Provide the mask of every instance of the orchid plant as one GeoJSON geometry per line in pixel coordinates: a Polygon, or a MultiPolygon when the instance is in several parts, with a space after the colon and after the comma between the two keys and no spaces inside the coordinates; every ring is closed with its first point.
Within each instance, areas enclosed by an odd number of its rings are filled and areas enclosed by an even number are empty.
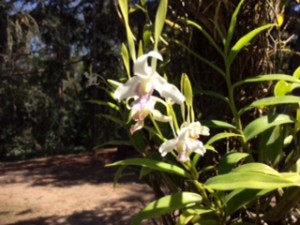
{"type": "MultiPolygon", "coordinates": [[[[132,221],[132,225],[139,225],[143,220],[161,217],[164,224],[175,224],[179,225],[192,224],[266,224],[266,221],[272,222],[275,217],[282,218],[286,212],[297,211],[296,202],[287,207],[286,203],[291,197],[300,201],[300,166],[300,145],[298,140],[300,115],[299,110],[300,97],[290,95],[293,89],[300,87],[300,69],[296,70],[293,76],[282,74],[270,74],[251,77],[232,84],[231,73],[231,67],[239,52],[255,37],[265,30],[272,29],[277,24],[268,24],[257,28],[246,34],[232,45],[238,14],[245,0],[240,1],[234,12],[226,35],[223,34],[223,49],[218,45],[210,34],[203,29],[201,25],[189,20],[183,20],[184,24],[200,30],[224,60],[224,70],[198,55],[199,60],[207,64],[221,76],[220,80],[226,83],[228,91],[228,96],[220,97],[219,93],[211,94],[224,100],[229,107],[234,121],[232,124],[225,121],[212,120],[205,124],[200,118],[195,116],[193,104],[193,92],[191,83],[187,75],[183,73],[181,79],[180,88],[169,82],[166,75],[161,76],[159,72],[160,68],[158,63],[163,61],[159,43],[163,40],[162,33],[167,14],[168,0],[160,0],[158,7],[151,37],[153,48],[145,53],[142,42],[137,43],[129,23],[130,8],[127,0],[119,0],[119,7],[124,23],[127,35],[127,44],[122,44],[122,56],[128,79],[124,82],[108,80],[113,88],[112,95],[118,103],[109,103],[110,107],[121,113],[123,120],[107,115],[105,117],[125,126],[129,125],[129,137],[132,144],[144,157],[127,159],[113,163],[107,166],[120,166],[116,173],[115,182],[120,177],[124,169],[129,166],[141,166],[140,177],[150,179],[150,184],[157,183],[159,187],[152,186],[154,190],[159,190],[160,197],[146,206],[132,221]],[[275,96],[259,99],[240,109],[235,104],[234,91],[242,85],[269,81],[279,81],[275,86],[275,96]],[[226,141],[234,137],[241,145],[240,151],[230,149],[225,155],[219,155],[218,165],[202,165],[199,159],[205,159],[205,154],[208,150],[215,154],[219,154],[214,145],[218,141],[226,141]],[[283,104],[293,105],[294,116],[283,113],[272,113],[264,115],[245,125],[241,115],[250,110],[271,107],[283,104]],[[142,133],[142,129],[148,132],[150,137],[155,141],[155,145],[148,151],[148,146],[140,144],[142,133]],[[294,160],[289,157],[283,158],[283,149],[292,143],[296,146],[291,156],[294,160]],[[262,138],[257,150],[259,161],[255,160],[252,140],[262,138]],[[280,160],[285,160],[287,165],[282,172],[277,166],[280,160]],[[210,135],[211,131],[215,127],[224,131],[210,135]],[[118,104],[126,106],[128,113],[123,113],[121,108],[118,104]],[[275,207],[271,205],[271,199],[275,199],[279,202],[275,207]],[[262,205],[270,211],[260,211],[262,205]],[[272,153],[272,149],[279,152],[276,156],[272,153]],[[210,176],[204,174],[208,171],[212,172],[210,176]]],[[[145,1],[141,1],[139,5],[135,8],[147,13],[145,1]]],[[[195,52],[184,45],[179,43],[185,49],[197,56],[195,52]]]]}

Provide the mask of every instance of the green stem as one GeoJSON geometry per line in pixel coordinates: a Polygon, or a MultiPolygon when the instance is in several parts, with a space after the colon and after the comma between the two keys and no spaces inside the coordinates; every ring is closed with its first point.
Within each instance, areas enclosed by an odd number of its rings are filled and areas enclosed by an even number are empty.
{"type": "Polygon", "coordinates": [[[240,116],[239,116],[237,108],[235,102],[234,93],[234,89],[231,80],[231,66],[229,62],[228,61],[229,56],[225,56],[224,58],[225,70],[225,78],[228,92],[228,96],[229,104],[231,111],[233,115],[235,124],[241,136],[239,138],[244,151],[249,152],[250,152],[250,150],[247,144],[247,141],[243,132],[243,128],[240,116]]]}
{"type": "Polygon", "coordinates": [[[209,199],[205,190],[204,185],[197,180],[192,180],[192,182],[199,192],[203,199],[203,201],[208,207],[213,208],[214,208],[214,203],[211,201],[209,199]]]}

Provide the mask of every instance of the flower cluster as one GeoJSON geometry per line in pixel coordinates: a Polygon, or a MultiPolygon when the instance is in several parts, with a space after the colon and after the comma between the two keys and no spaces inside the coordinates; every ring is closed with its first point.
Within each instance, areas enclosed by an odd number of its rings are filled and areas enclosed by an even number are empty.
{"type": "MultiPolygon", "coordinates": [[[[143,128],[145,119],[150,115],[156,120],[162,122],[171,122],[172,118],[168,115],[164,115],[158,110],[154,108],[157,102],[164,104],[174,103],[181,104],[185,101],[185,97],[178,89],[175,85],[169,83],[152,67],[148,66],[148,58],[154,58],[162,61],[162,57],[157,51],[152,51],[139,57],[134,64],[134,76],[125,83],[118,86],[114,93],[115,98],[120,101],[125,100],[129,103],[132,99],[131,105],[127,104],[130,111],[130,119],[134,120],[135,124],[131,128],[131,134],[143,128]],[[165,101],[162,99],[153,95],[156,90],[159,94],[165,101]]],[[[209,135],[209,129],[198,122],[191,122],[193,123],[183,125],[180,130],[176,132],[176,138],[167,141],[160,146],[159,151],[163,157],[169,152],[173,150],[176,150],[178,154],[178,161],[185,162],[189,160],[189,153],[194,152],[202,155],[206,152],[202,142],[198,140],[200,135],[209,135]]]]}

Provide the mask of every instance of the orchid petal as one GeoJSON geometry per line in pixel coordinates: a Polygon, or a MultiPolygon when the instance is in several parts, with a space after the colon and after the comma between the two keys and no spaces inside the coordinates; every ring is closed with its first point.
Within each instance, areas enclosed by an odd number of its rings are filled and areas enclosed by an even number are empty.
{"type": "Polygon", "coordinates": [[[134,74],[138,76],[145,77],[150,76],[152,73],[153,72],[151,67],[149,67],[147,60],[150,57],[156,58],[157,59],[162,60],[162,56],[157,52],[156,51],[152,51],[139,57],[134,64],[134,74]]]}
{"type": "Polygon", "coordinates": [[[185,162],[189,161],[190,160],[186,152],[179,152],[177,158],[177,160],[184,163],[185,162]]]}
{"type": "Polygon", "coordinates": [[[141,78],[137,77],[133,77],[130,79],[125,83],[121,85],[115,90],[114,94],[115,98],[119,101],[123,101],[121,100],[131,97],[136,96],[136,88],[137,86],[140,82],[141,78]]]}
{"type": "Polygon", "coordinates": [[[206,150],[202,142],[198,140],[192,139],[191,139],[187,141],[187,146],[190,151],[194,152],[203,156],[206,151],[206,150]]]}
{"type": "Polygon", "coordinates": [[[178,141],[176,137],[175,139],[172,139],[165,142],[159,147],[159,152],[161,153],[162,157],[163,157],[168,153],[172,151],[172,150],[176,148],[177,142],[178,141]]]}
{"type": "Polygon", "coordinates": [[[144,126],[144,120],[139,120],[138,122],[137,120],[137,124],[136,122],[132,127],[131,125],[130,132],[132,134],[137,131],[143,128],[144,126]]]}
{"type": "Polygon", "coordinates": [[[209,128],[205,126],[201,126],[200,134],[205,136],[209,136],[210,135],[209,130],[209,128]]]}
{"type": "Polygon", "coordinates": [[[161,96],[165,98],[169,98],[178,104],[180,104],[184,102],[185,101],[185,97],[184,96],[179,90],[176,86],[169,83],[162,77],[157,73],[153,76],[155,76],[154,80],[155,84],[154,88],[158,91],[161,96]]]}
{"type": "Polygon", "coordinates": [[[158,110],[155,109],[151,110],[151,112],[155,120],[162,122],[169,122],[173,119],[169,116],[164,115],[158,110]]]}

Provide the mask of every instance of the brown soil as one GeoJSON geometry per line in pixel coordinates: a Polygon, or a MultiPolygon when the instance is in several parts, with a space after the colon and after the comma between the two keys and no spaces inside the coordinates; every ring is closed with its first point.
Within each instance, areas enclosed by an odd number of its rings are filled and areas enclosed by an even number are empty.
{"type": "MultiPolygon", "coordinates": [[[[136,175],[131,172],[126,172],[117,187],[113,189],[113,176],[116,169],[108,168],[104,168],[104,164],[110,161],[109,153],[100,155],[97,160],[89,155],[81,155],[61,156],[9,163],[0,163],[0,225],[113,225],[124,225],[129,224],[135,214],[154,198],[151,191],[145,184],[136,182],[136,175]]],[[[153,224],[152,221],[146,221],[142,224],[153,224]]]]}

